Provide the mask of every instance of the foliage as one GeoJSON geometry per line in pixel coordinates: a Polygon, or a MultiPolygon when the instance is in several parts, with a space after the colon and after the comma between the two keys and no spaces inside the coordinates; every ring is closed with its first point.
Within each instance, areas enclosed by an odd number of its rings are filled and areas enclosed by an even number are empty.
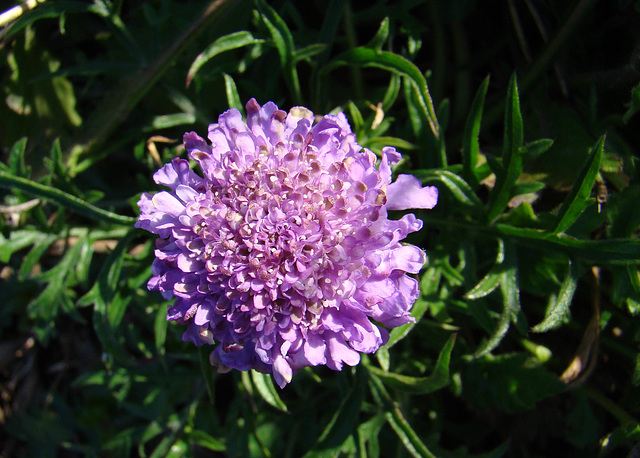
{"type": "Polygon", "coordinates": [[[498,6],[480,2],[427,0],[310,2],[223,0],[209,2],[94,0],[90,2],[49,0],[0,19],[0,50],[4,104],[0,105],[1,185],[0,284],[4,301],[0,309],[0,440],[2,455],[213,456],[475,456],[626,455],[640,439],[640,323],[640,227],[637,112],[639,107],[638,38],[632,31],[640,11],[631,1],[507,2],[498,6]],[[201,131],[228,107],[241,107],[251,97],[288,107],[303,104],[319,114],[344,110],[360,143],[378,154],[388,144],[404,153],[395,173],[410,173],[441,190],[436,209],[419,215],[426,227],[409,241],[426,249],[430,260],[420,276],[421,296],[412,309],[416,322],[392,330],[389,344],[352,369],[306,368],[282,391],[259,372],[215,374],[206,351],[181,342],[181,327],[166,323],[166,301],[146,289],[155,242],[133,227],[139,193],[156,189],[150,176],[163,163],[185,154],[179,140],[185,131],[201,131]]]}

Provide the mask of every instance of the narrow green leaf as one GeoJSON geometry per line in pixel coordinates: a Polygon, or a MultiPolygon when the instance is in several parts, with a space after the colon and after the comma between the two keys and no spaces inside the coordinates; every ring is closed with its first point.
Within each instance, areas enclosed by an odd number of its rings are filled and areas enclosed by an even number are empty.
{"type": "MultiPolygon", "coordinates": [[[[385,347],[388,349],[407,336],[416,324],[422,317],[428,308],[428,302],[421,297],[415,302],[411,310],[411,315],[415,320],[415,322],[407,323],[391,330],[389,340],[385,347]]],[[[427,275],[428,271],[424,274],[427,275]]]]}
{"type": "Polygon", "coordinates": [[[557,298],[550,303],[542,322],[532,328],[532,332],[545,332],[559,327],[570,315],[570,307],[577,285],[581,272],[579,263],[575,262],[570,262],[569,271],[561,285],[557,298]]]}
{"type": "Polygon", "coordinates": [[[415,457],[422,457],[435,458],[435,456],[420,439],[418,435],[406,419],[396,404],[389,395],[380,379],[374,374],[369,371],[369,380],[373,395],[377,402],[383,409],[388,422],[409,453],[415,457]]]}
{"type": "Polygon", "coordinates": [[[110,321],[110,310],[111,302],[117,291],[122,269],[122,263],[127,247],[136,234],[136,230],[130,230],[118,243],[103,265],[95,283],[89,291],[77,302],[81,305],[93,302],[94,306],[93,323],[94,329],[106,353],[123,362],[128,362],[129,358],[118,342],[110,321]]]}
{"type": "Polygon", "coordinates": [[[453,347],[455,343],[456,334],[452,334],[443,347],[440,352],[432,373],[427,377],[414,377],[385,371],[372,366],[367,367],[369,371],[377,376],[386,384],[404,393],[427,394],[438,390],[448,385],[450,380],[449,369],[451,355],[453,347]]]}
{"type": "Polygon", "coordinates": [[[272,375],[264,374],[254,370],[251,370],[251,379],[258,392],[266,402],[270,405],[283,412],[288,412],[286,404],[282,401],[273,381],[272,375]]]}
{"type": "Polygon", "coordinates": [[[296,63],[303,60],[307,59],[321,53],[326,49],[326,45],[322,43],[312,44],[307,46],[303,48],[297,49],[292,57],[293,62],[296,63]]]}
{"type": "Polygon", "coordinates": [[[519,291],[517,277],[517,264],[515,248],[511,243],[505,243],[505,250],[504,267],[499,284],[503,300],[503,310],[495,330],[485,343],[480,346],[475,352],[474,357],[479,358],[490,352],[498,346],[506,334],[512,321],[515,321],[520,310],[519,291]]]}
{"type": "Polygon", "coordinates": [[[526,144],[519,149],[519,153],[523,155],[527,159],[532,159],[548,151],[553,145],[554,141],[550,139],[539,139],[526,144]]]}
{"type": "Polygon", "coordinates": [[[373,38],[365,47],[372,49],[376,51],[380,51],[387,39],[389,34],[389,18],[385,17],[381,23],[378,30],[373,38]]]}
{"type": "Polygon", "coordinates": [[[29,253],[25,256],[20,267],[18,278],[22,280],[26,279],[31,273],[33,269],[40,259],[48,249],[60,236],[54,235],[47,235],[43,238],[41,238],[35,242],[29,253]]]}
{"type": "Polygon", "coordinates": [[[242,113],[244,113],[244,106],[242,102],[235,82],[231,76],[223,72],[223,76],[225,81],[225,91],[229,108],[233,108],[237,109],[242,113]]]}
{"type": "Polygon", "coordinates": [[[11,232],[9,238],[5,238],[0,232],[0,262],[4,263],[8,263],[13,253],[33,244],[47,237],[47,235],[38,231],[32,230],[16,230],[11,232]]]}
{"type": "MultiPolygon", "coordinates": [[[[198,348],[198,352],[201,370],[205,383],[210,402],[213,405],[215,405],[215,389],[213,368],[210,362],[210,358],[211,348],[207,346],[202,346],[198,348]]],[[[243,371],[243,376],[245,373],[243,371]]]]}
{"type": "Polygon", "coordinates": [[[116,214],[94,206],[79,198],[58,189],[0,171],[0,187],[11,189],[17,188],[28,194],[48,200],[90,218],[105,221],[114,224],[127,225],[131,225],[136,222],[135,218],[116,214]]]}
{"type": "Polygon", "coordinates": [[[471,300],[475,300],[484,297],[489,294],[496,289],[499,285],[502,279],[502,273],[500,269],[494,268],[488,272],[482,280],[467,293],[465,294],[465,298],[471,300]]]}
{"type": "Polygon", "coordinates": [[[192,124],[196,122],[196,118],[195,114],[191,113],[172,113],[174,114],[161,115],[155,116],[152,120],[151,124],[153,129],[156,130],[166,129],[178,126],[184,125],[188,125],[192,124]]]}
{"type": "Polygon", "coordinates": [[[578,218],[590,201],[589,198],[599,171],[604,149],[605,138],[603,135],[590,152],[585,163],[578,176],[569,194],[563,203],[558,214],[558,223],[553,233],[561,233],[567,230],[578,218]]]}
{"type": "Polygon", "coordinates": [[[503,172],[496,171],[496,183],[490,194],[488,206],[489,206],[488,217],[489,221],[495,221],[506,208],[509,201],[513,197],[512,189],[522,171],[523,159],[521,151],[523,140],[523,127],[522,118],[519,105],[519,99],[516,75],[514,74],[511,78],[507,94],[507,98],[505,115],[504,140],[502,159],[503,172]]]}
{"type": "Polygon", "coordinates": [[[357,133],[361,131],[364,127],[364,120],[362,115],[360,111],[356,105],[351,101],[347,101],[347,108],[349,111],[349,119],[353,126],[353,131],[357,133]]]}
{"type": "Polygon", "coordinates": [[[166,352],[165,347],[166,338],[168,326],[167,311],[165,306],[161,305],[158,309],[155,319],[154,326],[154,337],[155,347],[157,352],[160,356],[164,356],[166,352]]]}
{"type": "Polygon", "coordinates": [[[339,66],[350,65],[361,65],[367,67],[377,67],[407,77],[416,90],[417,100],[419,107],[419,113],[427,122],[436,140],[440,138],[440,129],[431,96],[429,92],[427,82],[424,76],[420,71],[412,62],[397,54],[386,51],[377,51],[373,49],[365,47],[358,47],[340,54],[331,64],[326,67],[325,71],[329,71],[339,66]]]}
{"type": "Polygon", "coordinates": [[[356,429],[361,408],[364,397],[364,385],[359,376],[357,376],[357,380],[320,436],[317,442],[310,451],[304,455],[305,458],[320,457],[329,455],[334,456],[344,443],[349,440],[356,429]]]}
{"type": "Polygon", "coordinates": [[[213,437],[206,432],[198,429],[194,429],[187,434],[187,439],[195,443],[204,448],[214,451],[222,452],[226,450],[225,444],[221,441],[213,437]]]}
{"type": "Polygon", "coordinates": [[[512,191],[513,196],[516,196],[526,194],[535,193],[545,188],[545,183],[539,182],[533,181],[535,182],[529,182],[517,183],[513,186],[512,191]]]}
{"type": "Polygon", "coordinates": [[[489,83],[489,75],[483,81],[477,92],[471,105],[463,133],[462,146],[463,177],[474,189],[478,187],[479,183],[478,175],[476,169],[478,165],[479,148],[479,135],[484,104],[485,99],[489,83]]]}
{"type": "Polygon", "coordinates": [[[102,16],[106,15],[104,10],[93,4],[79,1],[57,1],[44,4],[34,9],[23,15],[10,26],[5,35],[4,39],[7,40],[26,27],[41,19],[50,18],[56,18],[60,17],[64,14],[89,12],[102,16]]]}
{"type": "Polygon", "coordinates": [[[186,79],[186,85],[189,86],[197,72],[209,61],[214,57],[224,52],[263,42],[263,40],[254,38],[252,34],[247,31],[240,31],[223,36],[219,38],[212,43],[199,54],[189,68],[186,79]]]}
{"type": "Polygon", "coordinates": [[[9,154],[9,166],[11,171],[13,175],[24,178],[28,178],[28,170],[25,164],[25,157],[24,157],[28,138],[24,137],[14,143],[9,154]]]}
{"type": "Polygon", "coordinates": [[[511,77],[507,93],[506,102],[505,121],[502,158],[506,168],[508,168],[510,163],[517,154],[523,143],[523,123],[520,109],[517,79],[515,72],[511,77]]]}
{"type": "Polygon", "coordinates": [[[434,182],[438,182],[446,186],[456,199],[463,204],[477,209],[483,212],[483,204],[476,194],[465,180],[456,174],[453,173],[446,170],[430,170],[423,174],[421,173],[413,173],[421,179],[424,184],[434,182]]]}

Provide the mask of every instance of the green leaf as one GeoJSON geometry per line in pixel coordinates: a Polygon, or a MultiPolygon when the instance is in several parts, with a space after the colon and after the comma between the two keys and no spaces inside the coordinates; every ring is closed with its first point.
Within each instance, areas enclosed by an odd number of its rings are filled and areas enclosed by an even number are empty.
{"type": "Polygon", "coordinates": [[[405,418],[397,405],[389,395],[380,379],[374,374],[370,372],[369,379],[372,393],[377,402],[383,409],[386,419],[404,446],[411,455],[415,457],[422,457],[435,458],[435,456],[420,439],[418,435],[405,418]]]}
{"type": "Polygon", "coordinates": [[[513,195],[512,189],[522,171],[523,159],[521,148],[523,141],[523,126],[519,103],[519,99],[516,75],[514,74],[511,78],[507,94],[502,161],[503,171],[496,171],[496,183],[489,196],[488,211],[488,219],[492,222],[496,220],[504,210],[513,195]]]}
{"type": "Polygon", "coordinates": [[[288,412],[287,406],[282,400],[275,386],[272,376],[269,374],[264,374],[251,369],[251,379],[258,392],[266,402],[270,405],[283,412],[288,412]]]}
{"type": "Polygon", "coordinates": [[[553,233],[561,233],[570,228],[584,210],[592,201],[590,198],[591,192],[598,174],[603,155],[605,138],[603,135],[590,152],[569,194],[563,203],[558,214],[558,223],[553,233]]]}
{"type": "Polygon", "coordinates": [[[269,31],[273,42],[278,52],[284,76],[295,100],[298,104],[302,102],[302,94],[299,80],[294,58],[295,54],[295,47],[292,34],[286,23],[268,3],[264,0],[258,0],[258,5],[261,12],[260,16],[269,31]]]}
{"type": "Polygon", "coordinates": [[[29,174],[29,170],[25,164],[25,152],[28,138],[24,137],[14,143],[9,154],[9,164],[10,170],[13,175],[24,178],[28,178],[29,174]]]}
{"type": "Polygon", "coordinates": [[[39,241],[48,237],[48,234],[33,230],[15,230],[10,233],[9,239],[5,238],[0,232],[0,262],[4,263],[8,263],[13,253],[18,251],[39,241]]]}
{"type": "Polygon", "coordinates": [[[453,195],[461,204],[475,208],[483,212],[483,205],[479,198],[466,181],[459,176],[446,170],[431,170],[425,173],[414,173],[424,184],[428,183],[437,182],[441,183],[449,189],[453,195]]]}
{"type": "MultiPolygon", "coordinates": [[[[415,320],[415,322],[406,323],[391,330],[389,340],[385,347],[388,349],[407,336],[410,332],[420,320],[428,308],[428,302],[421,297],[415,302],[411,310],[411,315],[415,320]]],[[[428,275],[429,271],[424,275],[428,275]]]]}
{"type": "Polygon", "coordinates": [[[385,16],[385,18],[381,23],[378,30],[373,38],[365,47],[372,49],[376,51],[380,51],[387,39],[389,34],[389,18],[385,16]]]}
{"type": "Polygon", "coordinates": [[[540,139],[526,144],[519,149],[519,154],[523,155],[527,159],[532,159],[548,151],[553,145],[554,141],[550,139],[540,139]]]}
{"type": "Polygon", "coordinates": [[[23,280],[29,277],[33,269],[40,259],[48,249],[59,237],[58,235],[48,235],[43,238],[38,239],[34,244],[32,248],[24,258],[20,267],[18,278],[19,280],[23,280]]]}
{"type": "Polygon", "coordinates": [[[573,298],[581,272],[578,262],[570,262],[569,271],[561,285],[557,298],[551,296],[551,301],[542,322],[532,328],[532,332],[545,332],[558,327],[570,316],[569,308],[573,298]]]}
{"type": "Polygon", "coordinates": [[[225,444],[221,441],[213,437],[206,432],[198,429],[194,429],[187,434],[187,438],[191,441],[200,446],[209,450],[214,451],[222,452],[226,450],[225,444]]]}
{"type": "Polygon", "coordinates": [[[474,353],[474,357],[478,358],[483,356],[490,352],[498,346],[506,334],[512,321],[516,321],[517,316],[520,311],[519,291],[517,277],[517,264],[515,248],[512,243],[505,243],[505,252],[504,267],[502,271],[500,282],[500,288],[503,300],[503,310],[494,332],[474,353]]]}
{"type": "Polygon", "coordinates": [[[321,43],[315,43],[317,44],[312,44],[300,49],[296,50],[292,58],[293,62],[297,63],[297,62],[308,59],[322,52],[326,49],[326,45],[321,43]]]}
{"type": "Polygon", "coordinates": [[[17,188],[28,194],[48,200],[90,218],[105,221],[114,224],[127,225],[131,225],[136,222],[136,218],[116,214],[94,206],[79,198],[53,187],[48,186],[23,178],[11,175],[3,171],[0,171],[0,187],[11,189],[17,188]]]}
{"type": "Polygon", "coordinates": [[[361,377],[357,376],[356,382],[342,402],[340,406],[320,436],[317,442],[309,452],[304,455],[305,458],[321,457],[328,456],[335,456],[345,442],[348,441],[356,429],[361,408],[364,398],[364,385],[361,380],[361,377]]]}
{"type": "Polygon", "coordinates": [[[379,377],[382,382],[404,393],[427,394],[438,390],[448,385],[450,380],[449,368],[452,350],[455,343],[456,334],[452,334],[447,341],[441,350],[432,373],[427,377],[414,377],[385,371],[372,366],[367,367],[369,371],[379,377]]]}
{"type": "Polygon", "coordinates": [[[137,230],[130,230],[118,243],[103,265],[96,281],[92,287],[78,302],[81,305],[94,303],[93,321],[94,329],[107,354],[111,355],[121,362],[127,362],[129,358],[117,340],[116,335],[111,325],[110,310],[111,303],[117,291],[122,270],[122,264],[127,247],[136,234],[137,230]]]}
{"type": "Polygon", "coordinates": [[[480,149],[478,141],[485,98],[487,92],[489,81],[489,75],[483,81],[474,98],[467,119],[463,133],[462,146],[463,177],[474,189],[478,187],[479,183],[478,175],[476,170],[478,165],[478,158],[480,149]]]}
{"type": "Polygon", "coordinates": [[[48,3],[41,5],[38,8],[34,9],[23,15],[11,25],[3,39],[7,40],[14,35],[28,26],[41,19],[50,18],[57,18],[62,16],[63,14],[88,12],[104,16],[106,12],[101,8],[93,4],[79,1],[55,1],[57,2],[48,3]]]}
{"type": "Polygon", "coordinates": [[[397,54],[386,51],[379,51],[365,47],[358,47],[340,54],[325,70],[327,72],[339,66],[350,65],[361,65],[367,67],[374,67],[381,68],[406,77],[415,88],[420,115],[428,124],[434,137],[440,139],[440,129],[434,107],[425,77],[420,71],[412,62],[397,54]]]}
{"type": "Polygon", "coordinates": [[[157,311],[155,320],[154,325],[154,337],[155,347],[157,352],[160,356],[164,356],[166,352],[165,347],[166,338],[168,326],[167,314],[166,307],[160,306],[157,311]]]}
{"type": "Polygon", "coordinates": [[[191,65],[188,71],[185,85],[189,86],[194,77],[201,67],[214,57],[224,52],[263,42],[264,40],[254,38],[250,32],[246,31],[240,31],[223,36],[219,38],[212,43],[199,54],[191,65]]]}
{"type": "Polygon", "coordinates": [[[188,125],[192,124],[196,122],[196,116],[191,113],[173,113],[175,114],[159,115],[154,117],[151,124],[153,129],[158,130],[170,128],[183,125],[188,125]]]}
{"type": "Polygon", "coordinates": [[[465,299],[474,300],[484,297],[489,294],[497,288],[502,280],[503,274],[501,268],[494,268],[488,272],[482,280],[468,292],[465,295],[465,299]]]}
{"type": "Polygon", "coordinates": [[[242,113],[244,113],[244,107],[237,89],[236,83],[230,75],[223,73],[223,75],[225,82],[225,91],[229,108],[233,108],[238,109],[242,113]]]}

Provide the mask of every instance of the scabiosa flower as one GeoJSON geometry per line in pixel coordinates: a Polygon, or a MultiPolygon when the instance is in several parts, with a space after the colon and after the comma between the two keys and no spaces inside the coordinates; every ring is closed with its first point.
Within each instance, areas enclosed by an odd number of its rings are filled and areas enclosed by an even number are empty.
{"type": "Polygon", "coordinates": [[[410,213],[397,220],[388,220],[387,211],[434,207],[438,198],[435,187],[423,187],[416,177],[401,174],[393,183],[390,166],[401,158],[393,147],[384,148],[378,166],[376,155],[358,144],[343,113],[325,116],[314,125],[314,114],[304,107],[295,107],[287,114],[270,101],[261,107],[253,98],[246,104],[247,120],[235,109],[227,110],[208,130],[209,143],[192,131],[183,136],[188,155],[199,164],[203,177],[191,171],[187,160],[177,158],[154,173],[155,182],[171,189],[154,194],[144,193],[138,203],[141,213],[136,226],[158,235],[149,289],[160,291],[166,299],[175,298],[167,318],[187,326],[182,339],[198,345],[215,345],[209,360],[220,369],[256,370],[273,374],[278,386],[285,387],[296,371],[307,366],[325,365],[334,370],[359,363],[359,352],[372,353],[388,340],[388,329],[412,321],[409,310],[419,294],[417,281],[406,273],[417,274],[427,260],[422,249],[401,242],[409,233],[420,230],[423,223],[410,213]]]}

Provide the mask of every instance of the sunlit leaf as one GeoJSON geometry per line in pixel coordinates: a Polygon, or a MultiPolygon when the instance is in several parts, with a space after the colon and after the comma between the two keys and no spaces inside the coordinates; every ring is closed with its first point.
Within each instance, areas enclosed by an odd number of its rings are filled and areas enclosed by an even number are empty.
{"type": "Polygon", "coordinates": [[[453,334],[447,341],[441,350],[432,372],[428,377],[416,377],[384,371],[369,365],[368,370],[377,376],[383,382],[389,386],[406,393],[427,394],[439,390],[449,384],[449,366],[451,357],[451,353],[455,342],[456,334],[453,334]]]}
{"type": "Polygon", "coordinates": [[[272,406],[281,411],[286,412],[288,411],[286,404],[282,401],[273,381],[273,377],[269,374],[265,374],[252,370],[251,373],[251,379],[258,392],[267,403],[272,406]]]}
{"type": "Polygon", "coordinates": [[[254,38],[250,32],[246,31],[241,31],[226,35],[217,39],[198,55],[191,65],[188,71],[185,85],[189,86],[194,77],[201,68],[205,64],[216,56],[224,52],[263,42],[263,40],[254,38]]]}
{"type": "Polygon", "coordinates": [[[478,187],[479,181],[477,172],[479,149],[479,140],[478,140],[485,97],[487,92],[489,81],[489,75],[483,81],[474,98],[467,119],[463,133],[462,148],[463,178],[474,188],[478,187]]]}

